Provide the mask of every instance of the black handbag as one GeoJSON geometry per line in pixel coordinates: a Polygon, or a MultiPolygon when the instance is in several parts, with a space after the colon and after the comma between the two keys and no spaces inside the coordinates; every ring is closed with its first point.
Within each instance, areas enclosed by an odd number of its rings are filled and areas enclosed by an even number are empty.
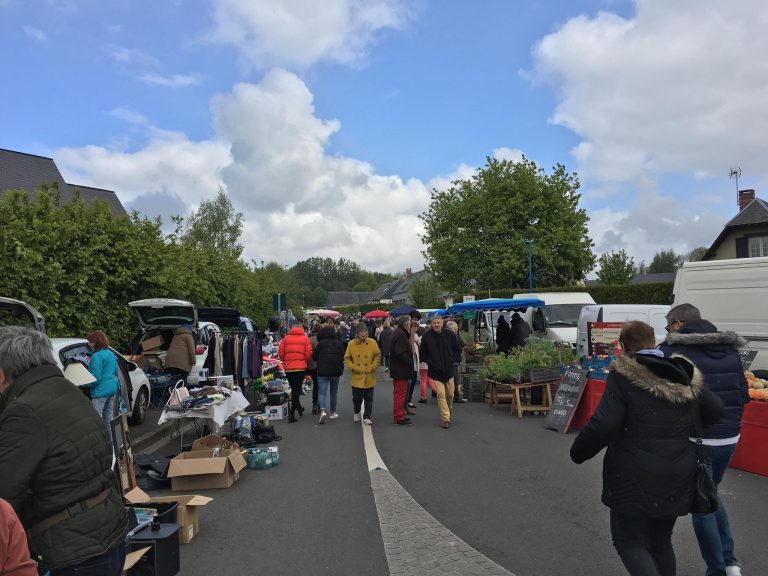
{"type": "Polygon", "coordinates": [[[693,495],[691,507],[691,513],[696,514],[709,514],[715,512],[718,508],[717,488],[714,483],[707,469],[702,449],[703,441],[703,429],[699,404],[696,401],[693,410],[693,429],[695,437],[697,460],[697,467],[693,490],[693,495]]]}

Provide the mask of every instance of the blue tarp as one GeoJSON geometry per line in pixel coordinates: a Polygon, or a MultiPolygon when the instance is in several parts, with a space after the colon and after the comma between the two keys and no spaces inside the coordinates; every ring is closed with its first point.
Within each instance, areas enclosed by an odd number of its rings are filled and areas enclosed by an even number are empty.
{"type": "Polygon", "coordinates": [[[538,299],[510,299],[488,298],[489,299],[478,300],[473,302],[457,303],[447,308],[447,314],[457,314],[465,311],[486,310],[506,310],[523,311],[530,307],[538,308],[542,307],[546,304],[538,299]]]}
{"type": "Polygon", "coordinates": [[[429,319],[436,315],[443,316],[447,313],[445,309],[433,309],[435,310],[430,310],[426,312],[425,317],[427,319],[429,319]]]}

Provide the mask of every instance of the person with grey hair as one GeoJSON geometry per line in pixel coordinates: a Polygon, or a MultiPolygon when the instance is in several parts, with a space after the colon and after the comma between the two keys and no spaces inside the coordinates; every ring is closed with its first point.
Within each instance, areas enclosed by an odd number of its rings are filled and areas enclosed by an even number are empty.
{"type": "MultiPolygon", "coordinates": [[[[749,400],[748,389],[738,349],[746,345],[746,341],[734,332],[719,332],[714,324],[701,318],[700,311],[693,305],[686,303],[674,307],[666,314],[668,337],[659,347],[667,357],[676,354],[684,356],[696,365],[703,375],[705,385],[721,400],[725,407],[724,417],[717,423],[703,428],[702,448],[710,474],[715,485],[719,485],[735,451],[739,440],[744,406],[749,400]]],[[[718,510],[709,514],[692,514],[692,522],[702,556],[707,565],[707,576],[739,576],[741,572],[734,550],[734,542],[726,510],[723,502],[718,495],[718,510]]]]}
{"type": "Polygon", "coordinates": [[[393,419],[396,424],[403,425],[411,425],[411,419],[406,416],[406,400],[408,383],[414,373],[414,355],[410,330],[410,317],[402,314],[398,319],[398,325],[391,335],[390,346],[390,372],[393,382],[393,419]]]}
{"type": "Polygon", "coordinates": [[[116,576],[121,574],[126,553],[125,537],[128,530],[128,520],[112,468],[112,447],[102,419],[82,392],[63,376],[55,361],[50,340],[43,333],[24,327],[0,327],[0,471],[0,498],[7,500],[17,513],[27,533],[30,552],[42,574],[49,570],[51,576],[87,575],[116,576]]]}

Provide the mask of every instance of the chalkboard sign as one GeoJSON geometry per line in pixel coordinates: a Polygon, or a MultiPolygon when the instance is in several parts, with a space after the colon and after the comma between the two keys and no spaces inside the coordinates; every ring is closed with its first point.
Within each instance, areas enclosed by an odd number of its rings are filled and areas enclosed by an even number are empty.
{"type": "Polygon", "coordinates": [[[757,354],[757,350],[741,349],[739,352],[739,356],[742,363],[743,370],[748,371],[757,354]]]}
{"type": "Polygon", "coordinates": [[[561,433],[566,433],[573,417],[574,413],[586,386],[588,371],[587,369],[568,367],[565,372],[545,421],[544,428],[555,430],[561,433]]]}

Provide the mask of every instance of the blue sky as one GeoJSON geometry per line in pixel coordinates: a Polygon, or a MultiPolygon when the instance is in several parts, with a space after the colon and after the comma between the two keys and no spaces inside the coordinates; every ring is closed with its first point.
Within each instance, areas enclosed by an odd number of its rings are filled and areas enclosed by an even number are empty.
{"type": "Polygon", "coordinates": [[[768,76],[760,59],[768,46],[763,32],[768,12],[758,0],[728,3],[711,0],[460,1],[456,0],[115,0],[0,0],[0,101],[0,147],[53,157],[69,182],[114,189],[125,205],[151,215],[186,214],[223,185],[246,220],[246,258],[291,264],[312,256],[351,258],[368,269],[394,272],[422,267],[419,214],[427,207],[430,189],[469,175],[491,155],[516,159],[523,153],[547,169],[558,162],[581,175],[583,199],[597,253],[624,248],[638,262],[667,247],[682,251],[709,244],[735,212],[735,184],[727,178],[730,165],[742,166],[742,187],[754,187],[762,195],[768,139],[763,113],[768,76]]]}

